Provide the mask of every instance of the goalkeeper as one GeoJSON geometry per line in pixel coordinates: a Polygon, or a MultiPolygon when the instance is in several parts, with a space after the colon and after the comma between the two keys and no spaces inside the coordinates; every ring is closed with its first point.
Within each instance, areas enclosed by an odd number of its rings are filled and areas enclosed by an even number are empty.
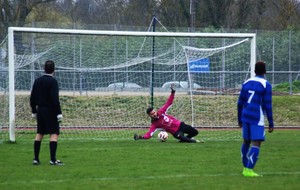
{"type": "Polygon", "coordinates": [[[191,126],[186,124],[172,116],[168,115],[167,115],[166,111],[169,109],[173,102],[175,95],[175,88],[174,84],[171,84],[170,89],[171,87],[171,93],[166,103],[157,111],[155,110],[151,107],[146,110],[146,113],[150,116],[151,120],[151,124],[149,130],[143,135],[134,134],[134,138],[135,140],[142,139],[148,139],[152,137],[154,133],[158,130],[164,130],[173,135],[175,139],[179,139],[179,142],[195,143],[200,141],[194,139],[195,136],[198,135],[198,130],[191,126]]]}

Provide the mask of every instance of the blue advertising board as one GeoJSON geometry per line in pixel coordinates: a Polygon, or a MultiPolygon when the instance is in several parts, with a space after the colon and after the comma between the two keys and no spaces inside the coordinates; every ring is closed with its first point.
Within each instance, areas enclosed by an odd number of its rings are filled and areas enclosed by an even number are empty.
{"type": "Polygon", "coordinates": [[[201,59],[191,60],[189,62],[189,68],[190,72],[200,72],[198,73],[204,72],[206,73],[210,71],[210,62],[209,58],[205,58],[201,59]]]}

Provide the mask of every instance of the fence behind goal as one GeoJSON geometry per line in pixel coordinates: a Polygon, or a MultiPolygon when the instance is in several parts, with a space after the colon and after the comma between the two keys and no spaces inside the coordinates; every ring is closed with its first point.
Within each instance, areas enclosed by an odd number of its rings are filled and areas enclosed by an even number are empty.
{"type": "Polygon", "coordinates": [[[29,97],[31,88],[35,79],[43,74],[43,65],[45,61],[51,59],[56,63],[55,77],[58,81],[60,90],[60,99],[64,118],[61,127],[61,137],[66,138],[132,138],[134,132],[144,133],[149,125],[150,120],[145,111],[150,105],[157,109],[164,104],[170,93],[170,83],[175,83],[178,87],[173,105],[168,113],[187,123],[199,128],[201,137],[205,139],[221,139],[236,138],[240,133],[234,130],[237,124],[236,115],[232,116],[236,109],[237,94],[242,83],[253,74],[252,66],[255,62],[255,34],[187,33],[147,32],[106,31],[29,28],[10,28],[8,42],[9,56],[5,60],[7,64],[1,69],[1,74],[6,85],[2,96],[4,109],[2,131],[10,132],[10,140],[21,138],[25,135],[35,133],[35,121],[30,118],[31,114],[29,103],[29,97]]]}

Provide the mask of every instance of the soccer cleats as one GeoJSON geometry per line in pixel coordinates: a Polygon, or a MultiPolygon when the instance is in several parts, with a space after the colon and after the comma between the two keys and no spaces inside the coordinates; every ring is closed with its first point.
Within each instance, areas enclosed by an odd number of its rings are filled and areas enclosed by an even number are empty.
{"type": "Polygon", "coordinates": [[[65,164],[59,160],[54,161],[56,162],[50,161],[50,165],[54,165],[61,166],[65,164]]]}
{"type": "Polygon", "coordinates": [[[196,143],[205,143],[205,141],[203,140],[196,140],[196,143]]]}
{"type": "Polygon", "coordinates": [[[262,175],[258,174],[253,171],[253,169],[245,168],[244,167],[242,174],[244,177],[262,177],[262,175]]]}
{"type": "MultiPolygon", "coordinates": [[[[61,166],[65,164],[61,161],[59,160],[54,161],[56,162],[50,161],[50,165],[54,165],[61,166]]],[[[39,160],[35,160],[35,158],[32,163],[34,165],[40,165],[40,161],[39,160]]]]}
{"type": "Polygon", "coordinates": [[[205,143],[205,141],[203,140],[199,140],[192,138],[188,139],[182,140],[184,139],[182,139],[177,142],[184,143],[205,143]]]}
{"type": "Polygon", "coordinates": [[[191,140],[195,142],[196,143],[205,143],[205,141],[203,140],[199,140],[192,137],[191,140]]]}
{"type": "Polygon", "coordinates": [[[38,160],[33,160],[32,164],[33,162],[33,165],[40,165],[40,161],[38,160]]]}

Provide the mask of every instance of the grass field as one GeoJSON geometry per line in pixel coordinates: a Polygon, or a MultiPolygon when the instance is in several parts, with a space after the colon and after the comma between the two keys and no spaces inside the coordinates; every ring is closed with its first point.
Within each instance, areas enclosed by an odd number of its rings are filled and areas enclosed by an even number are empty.
{"type": "Polygon", "coordinates": [[[166,143],[159,142],[155,139],[134,141],[133,139],[111,140],[80,140],[60,139],[57,156],[67,165],[61,166],[49,166],[49,157],[48,138],[44,139],[42,146],[40,159],[43,164],[34,167],[31,163],[33,156],[33,143],[34,133],[24,137],[13,144],[4,141],[0,146],[0,190],[28,189],[32,190],[37,189],[124,189],[128,190],[143,189],[181,190],[186,189],[220,189],[224,190],[259,189],[269,190],[284,189],[300,189],[300,130],[276,130],[271,134],[267,133],[267,139],[261,149],[261,153],[255,170],[264,176],[259,178],[246,178],[241,175],[242,167],[240,156],[240,151],[241,140],[223,141],[208,141],[203,144],[191,144],[179,143],[174,139],[170,137],[166,143]]]}

